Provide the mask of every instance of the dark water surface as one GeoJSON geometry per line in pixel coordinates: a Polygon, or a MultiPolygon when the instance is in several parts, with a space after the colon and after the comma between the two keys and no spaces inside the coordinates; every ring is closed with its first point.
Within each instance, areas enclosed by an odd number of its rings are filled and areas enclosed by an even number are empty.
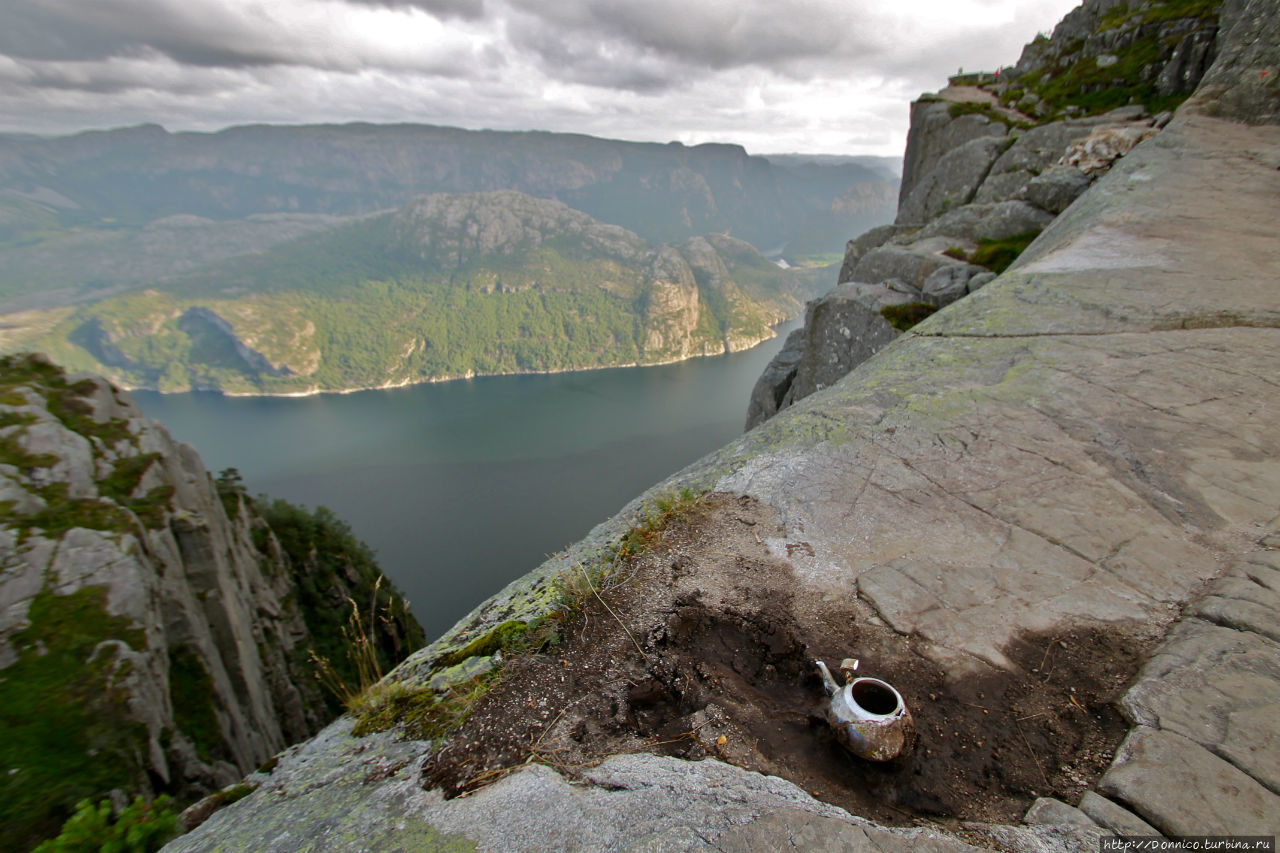
{"type": "Polygon", "coordinates": [[[209,393],[169,395],[134,393],[146,414],[164,423],[177,439],[195,445],[210,471],[238,467],[249,490],[313,507],[327,505],[376,551],[380,566],[407,596],[430,638],[439,635],[479,602],[613,514],[644,489],[741,434],[750,388],[792,327],[791,323],[774,339],[748,352],[669,365],[550,375],[491,377],[399,389],[301,398],[238,398],[209,393]]]}

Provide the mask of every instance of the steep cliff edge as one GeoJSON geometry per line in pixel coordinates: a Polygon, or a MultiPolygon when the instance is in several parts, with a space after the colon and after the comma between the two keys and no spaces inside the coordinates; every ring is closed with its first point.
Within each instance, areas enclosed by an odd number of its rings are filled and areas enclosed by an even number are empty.
{"type": "Polygon", "coordinates": [[[1016,65],[978,85],[953,85],[913,102],[896,225],[873,229],[849,242],[835,290],[807,306],[805,328],[796,331],[753,391],[746,422],[748,429],[785,407],[834,382],[927,314],[979,290],[1001,270],[1121,156],[1168,123],[1169,109],[1191,94],[1218,49],[1218,2],[1189,0],[1130,6],[1110,0],[1090,0],[1071,12],[1049,36],[1029,44],[1016,65]]]}
{"type": "MultiPolygon", "coordinates": [[[[349,596],[369,604],[377,581],[366,566],[348,561],[344,572],[325,574],[316,563],[329,557],[311,543],[292,559],[250,501],[241,494],[233,473],[214,483],[191,446],[177,444],[127,396],[96,376],[66,374],[37,356],[0,360],[0,715],[5,733],[0,754],[0,836],[19,848],[54,832],[78,800],[118,791],[126,795],[168,793],[187,801],[238,780],[288,744],[309,736],[332,717],[334,709],[316,681],[308,650],[328,651],[339,636],[327,610],[344,613],[349,596]]],[[[378,642],[417,643],[420,633],[397,597],[392,624],[378,630],[378,642]]]]}
{"type": "MultiPolygon", "coordinates": [[[[405,691],[429,690],[456,711],[460,684],[479,676],[484,691],[457,733],[420,724],[442,707],[422,700],[383,733],[357,735],[345,719],[285,757],[260,790],[173,845],[173,850],[304,849],[311,845],[383,848],[769,850],[797,847],[873,850],[1086,850],[1107,833],[1275,834],[1280,801],[1273,719],[1280,708],[1280,505],[1280,405],[1274,377],[1280,374],[1280,258],[1271,229],[1280,195],[1280,127],[1243,125],[1197,113],[1197,104],[1125,156],[1076,200],[1003,275],[905,332],[864,364],[652,490],[579,543],[495,596],[390,676],[405,691]],[[871,768],[845,756],[808,712],[823,696],[811,660],[847,655],[901,688],[921,735],[916,753],[899,765],[871,768]],[[681,518],[662,525],[658,498],[682,487],[708,494],[681,518]],[[471,795],[447,800],[439,762],[460,750],[475,762],[454,776],[471,795]],[[587,622],[561,609],[576,600],[587,622]]],[[[1275,59],[1275,23],[1260,16],[1265,60],[1275,59]]],[[[1228,42],[1217,57],[1256,55],[1228,42]]],[[[1214,68],[1242,79],[1259,68],[1214,68]]]]}

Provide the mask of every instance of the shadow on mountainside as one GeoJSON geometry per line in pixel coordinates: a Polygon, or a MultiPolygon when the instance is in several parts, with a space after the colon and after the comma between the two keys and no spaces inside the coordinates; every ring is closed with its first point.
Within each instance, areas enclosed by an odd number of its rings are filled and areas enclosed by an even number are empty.
{"type": "Polygon", "coordinates": [[[951,673],[929,657],[925,641],[893,632],[851,589],[801,597],[790,562],[771,555],[766,541],[780,532],[772,510],[747,497],[715,493],[666,530],[656,548],[637,557],[604,592],[609,608],[593,596],[563,632],[560,644],[506,661],[501,679],[477,704],[468,720],[424,767],[423,786],[440,788],[450,797],[467,794],[529,762],[545,763],[570,776],[616,753],[644,751],[696,760],[711,756],[753,770],[786,778],[820,799],[882,823],[899,825],[933,821],[1016,822],[1038,795],[1073,801],[1103,773],[1128,728],[1114,706],[1152,643],[1139,626],[1083,626],[1051,636],[1024,635],[1004,652],[1015,666],[1009,671],[968,660],[966,673],[951,673]],[[846,656],[861,659],[860,673],[883,678],[898,687],[914,716],[920,741],[911,755],[880,765],[845,754],[820,716],[825,697],[813,660],[838,661],[846,656]]]}

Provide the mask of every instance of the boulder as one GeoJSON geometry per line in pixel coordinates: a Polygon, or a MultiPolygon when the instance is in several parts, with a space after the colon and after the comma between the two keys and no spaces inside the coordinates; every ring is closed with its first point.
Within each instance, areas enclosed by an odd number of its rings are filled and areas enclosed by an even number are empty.
{"type": "Polygon", "coordinates": [[[1024,169],[1015,169],[1010,171],[989,175],[979,188],[974,197],[975,203],[990,203],[1023,197],[1023,191],[1028,182],[1035,177],[1037,173],[1024,169]]]}
{"type": "Polygon", "coordinates": [[[1159,834],[1154,828],[1127,809],[1092,791],[1087,791],[1080,800],[1079,809],[1098,825],[1122,835],[1142,835],[1153,836],[1159,834]]]}
{"type": "Polygon", "coordinates": [[[1069,825],[1096,826],[1095,822],[1081,810],[1057,799],[1048,797],[1038,797],[1023,818],[1025,823],[1035,825],[1069,825]]]}
{"type": "Polygon", "coordinates": [[[954,118],[950,115],[952,103],[933,97],[920,99],[912,103],[909,129],[899,196],[900,205],[914,190],[918,181],[933,171],[941,159],[956,148],[974,140],[986,137],[1004,138],[1008,132],[1005,126],[979,114],[969,114],[954,118]]]}
{"type": "Polygon", "coordinates": [[[925,281],[933,272],[941,267],[962,262],[939,253],[952,243],[943,237],[939,246],[926,248],[917,243],[909,247],[883,246],[867,253],[855,266],[851,281],[872,284],[893,280],[899,281],[917,290],[921,289],[925,281]]]}
{"type": "Polygon", "coordinates": [[[983,267],[967,264],[957,264],[941,267],[928,277],[922,287],[921,296],[924,301],[937,307],[943,307],[965,296],[969,291],[969,281],[976,275],[990,272],[983,267]]]}
{"type": "Polygon", "coordinates": [[[786,407],[816,391],[834,384],[856,366],[889,344],[899,334],[879,312],[884,305],[903,304],[914,301],[912,297],[884,286],[853,283],[840,286],[825,296],[810,303],[806,311],[802,351],[796,366],[795,375],[780,405],[786,407]]]}
{"type": "Polygon", "coordinates": [[[1055,216],[1024,201],[1012,200],[991,204],[970,204],[943,214],[919,232],[922,238],[942,236],[957,238],[965,242],[974,243],[981,239],[1000,240],[1031,231],[1043,230],[1055,216]]]}
{"type": "Polygon", "coordinates": [[[975,292],[997,278],[997,274],[989,271],[985,271],[974,275],[969,279],[967,284],[969,293],[975,292]]]}
{"type": "Polygon", "coordinates": [[[1091,185],[1093,179],[1076,167],[1063,165],[1052,167],[1042,174],[1029,181],[1025,189],[1025,197],[1030,203],[1043,210],[1055,215],[1061,213],[1091,185]]]}
{"type": "Polygon", "coordinates": [[[918,224],[927,222],[950,208],[969,203],[999,157],[1004,152],[1007,142],[1005,137],[985,136],[968,142],[949,151],[939,159],[936,166],[919,180],[909,194],[902,196],[896,220],[896,224],[918,224]]]}
{"type": "MultiPolygon", "coordinates": [[[[1028,173],[1033,176],[1041,173],[1059,160],[1073,141],[1086,137],[1092,132],[1093,128],[1089,123],[1078,121],[1057,121],[1019,132],[1015,140],[993,165],[984,186],[989,182],[998,181],[1005,175],[1012,173],[1028,173]]],[[[985,198],[990,192],[984,193],[980,190],[976,200],[1002,200],[998,198],[985,198]]]]}
{"type": "Polygon", "coordinates": [[[747,412],[745,430],[749,430],[776,414],[792,383],[805,348],[806,330],[801,328],[791,332],[780,351],[774,356],[753,386],[747,412]]]}
{"type": "Polygon", "coordinates": [[[853,272],[857,263],[868,251],[877,248],[902,235],[913,231],[914,227],[889,224],[873,228],[847,243],[842,266],[836,283],[841,283],[854,280],[853,272]]]}
{"type": "Polygon", "coordinates": [[[1060,160],[1060,164],[1078,167],[1085,175],[1093,175],[1107,171],[1116,160],[1126,154],[1140,143],[1157,132],[1154,128],[1144,125],[1097,128],[1085,138],[1073,141],[1060,160]]]}

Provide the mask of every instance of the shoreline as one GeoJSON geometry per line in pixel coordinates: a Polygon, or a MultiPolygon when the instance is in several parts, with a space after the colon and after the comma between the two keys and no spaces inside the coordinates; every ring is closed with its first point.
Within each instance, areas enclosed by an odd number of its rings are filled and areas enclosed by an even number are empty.
{"type": "Polygon", "coordinates": [[[306,390],[286,392],[257,392],[191,388],[174,391],[163,391],[158,389],[131,385],[111,380],[118,387],[129,392],[140,391],[166,395],[200,393],[215,393],[226,397],[249,398],[305,398],[329,394],[344,395],[367,391],[392,390],[420,385],[436,384],[491,377],[551,375],[579,372],[661,366],[686,362],[696,359],[730,355],[750,350],[778,337],[779,328],[803,315],[781,319],[769,328],[770,334],[746,346],[735,348],[730,347],[721,352],[696,354],[681,358],[674,358],[662,360],[555,369],[500,372],[471,372],[461,375],[404,380],[382,384],[339,389],[315,388],[306,390]]]}

